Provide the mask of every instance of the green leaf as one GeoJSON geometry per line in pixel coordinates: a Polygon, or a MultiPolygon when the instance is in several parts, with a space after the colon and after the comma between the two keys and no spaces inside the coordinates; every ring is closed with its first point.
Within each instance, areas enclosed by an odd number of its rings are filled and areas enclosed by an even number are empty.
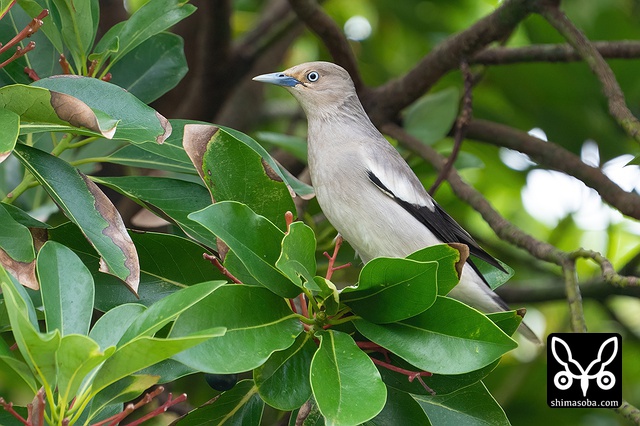
{"type": "Polygon", "coordinates": [[[20,116],[14,112],[8,109],[0,108],[0,128],[3,130],[0,133],[0,163],[2,163],[9,155],[13,149],[18,138],[20,126],[20,116]]]}
{"type": "Polygon", "coordinates": [[[312,229],[302,222],[295,222],[290,225],[289,230],[282,240],[282,247],[280,256],[274,265],[281,271],[293,282],[300,287],[303,283],[301,277],[307,282],[313,283],[316,270],[316,260],[315,256],[316,244],[316,240],[315,235],[312,229]]]}
{"type": "Polygon", "coordinates": [[[432,424],[424,411],[420,405],[410,394],[392,388],[388,388],[387,393],[387,400],[383,409],[376,417],[369,421],[364,423],[363,426],[410,425],[416,425],[429,426],[432,424]]]}
{"type": "Polygon", "coordinates": [[[59,347],[55,355],[57,366],[57,380],[58,391],[62,402],[70,402],[76,395],[82,383],[93,369],[111,356],[115,352],[115,347],[109,347],[102,353],[98,344],[89,337],[75,334],[62,337],[59,347]]]}
{"type": "Polygon", "coordinates": [[[176,86],[188,71],[184,50],[184,43],[181,37],[171,33],[159,33],[139,45],[111,67],[112,78],[111,83],[121,86],[145,103],[149,104],[176,86]]]}
{"type": "MultiPolygon", "coordinates": [[[[104,160],[106,162],[134,167],[162,170],[173,172],[189,174],[197,174],[191,162],[182,162],[170,159],[133,145],[127,145],[107,156],[104,160]]],[[[164,146],[166,143],[158,146],[164,146]]],[[[145,146],[150,144],[141,144],[145,146]]]]}
{"type": "Polygon", "coordinates": [[[431,145],[447,136],[455,121],[458,114],[459,92],[456,87],[450,87],[438,92],[428,94],[406,109],[404,121],[404,128],[411,134],[421,140],[426,144],[431,145]]]}
{"type": "Polygon", "coordinates": [[[216,202],[233,200],[248,205],[253,211],[265,217],[284,230],[286,225],[284,215],[286,211],[296,212],[290,192],[280,176],[265,162],[260,154],[224,129],[209,125],[192,125],[185,125],[183,144],[195,167],[211,193],[212,197],[216,202]]]}
{"type": "Polygon", "coordinates": [[[320,345],[312,360],[310,379],[314,397],[327,425],[355,425],[369,420],[377,415],[384,407],[387,393],[386,388],[375,366],[367,354],[360,350],[350,335],[337,331],[329,330],[315,334],[320,340],[320,345]]]}
{"type": "Polygon", "coordinates": [[[267,404],[280,410],[287,411],[298,408],[308,400],[311,395],[311,389],[309,378],[311,361],[317,348],[309,333],[301,333],[293,344],[287,349],[273,353],[266,362],[253,371],[253,377],[261,397],[267,404]]]}
{"type": "Polygon", "coordinates": [[[430,396],[424,395],[414,395],[413,397],[420,405],[427,414],[431,423],[435,425],[448,424],[471,426],[501,425],[508,426],[510,423],[503,410],[483,384],[479,382],[450,394],[430,396]]]}
{"type": "Polygon", "coordinates": [[[483,314],[453,299],[438,296],[436,302],[427,310],[419,315],[397,323],[382,325],[377,325],[364,320],[358,320],[354,322],[359,332],[369,339],[396,354],[421,370],[443,374],[461,374],[479,369],[493,362],[507,352],[517,347],[516,343],[483,314]]]}
{"type": "Polygon", "coordinates": [[[200,211],[190,214],[189,218],[198,222],[225,242],[238,257],[246,268],[256,281],[282,297],[289,298],[295,297],[302,291],[274,266],[281,250],[280,245],[284,235],[274,224],[262,216],[256,214],[246,205],[233,201],[223,201],[214,204],[200,211]]]}
{"type": "Polygon", "coordinates": [[[182,180],[168,178],[144,176],[125,176],[127,177],[93,178],[95,182],[109,187],[125,195],[150,210],[178,224],[185,233],[200,242],[212,248],[216,247],[216,237],[202,225],[188,218],[188,214],[202,209],[211,204],[209,194],[206,188],[199,184],[182,180]]]}
{"type": "Polygon", "coordinates": [[[394,258],[375,258],[366,264],[361,271],[357,287],[347,287],[342,291],[340,300],[347,305],[358,315],[369,321],[382,324],[395,322],[415,316],[426,310],[435,302],[438,288],[436,279],[438,268],[438,262],[420,262],[408,259],[394,258]]]}
{"type": "Polygon", "coordinates": [[[52,333],[42,334],[31,324],[27,314],[27,305],[14,286],[13,281],[0,277],[0,285],[7,309],[14,337],[21,354],[31,370],[42,384],[51,388],[56,385],[56,376],[57,372],[55,354],[59,347],[61,338],[58,330],[52,333]]]}
{"type": "Polygon", "coordinates": [[[507,271],[506,273],[500,270],[494,266],[489,264],[481,259],[476,258],[472,259],[485,279],[489,284],[490,287],[494,290],[500,286],[508,281],[515,273],[513,269],[504,263],[498,260],[498,261],[503,267],[507,271]]]}
{"type": "Polygon", "coordinates": [[[183,364],[204,372],[220,374],[235,373],[252,370],[265,362],[273,352],[285,349],[291,345],[302,330],[302,326],[284,299],[261,287],[233,284],[228,284],[221,287],[178,317],[170,333],[170,337],[184,336],[202,329],[214,327],[224,327],[227,334],[173,357],[183,364]]]}
{"type": "Polygon", "coordinates": [[[110,358],[105,361],[95,376],[92,389],[94,394],[123,378],[129,376],[142,369],[169,358],[180,352],[198,345],[212,338],[216,338],[225,335],[224,327],[201,329],[197,332],[187,336],[175,338],[158,338],[145,336],[139,337],[126,343],[117,349],[110,358]]]}
{"type": "Polygon", "coordinates": [[[509,336],[513,336],[517,330],[523,319],[516,311],[509,311],[490,313],[485,315],[498,326],[502,330],[509,336]]]}
{"type": "Polygon", "coordinates": [[[142,336],[152,336],[157,331],[176,318],[181,314],[225,284],[225,281],[215,281],[202,283],[185,288],[173,293],[158,301],[139,315],[130,325],[118,343],[119,346],[135,338],[142,336]]]}
{"type": "MultiPolygon", "coordinates": [[[[0,204],[0,222],[3,226],[0,226],[0,248],[10,257],[15,261],[27,263],[32,262],[35,258],[35,252],[32,237],[28,228],[16,221],[5,207],[5,204],[0,204]]],[[[0,261],[2,260],[2,256],[0,256],[0,261]]]]}
{"type": "Polygon", "coordinates": [[[138,256],[132,241],[116,208],[101,190],[83,174],[61,159],[34,148],[19,144],[14,151],[22,163],[36,178],[69,219],[79,227],[91,244],[100,255],[100,270],[122,279],[133,292],[137,292],[139,281],[139,271],[138,256]]]}
{"type": "Polygon", "coordinates": [[[129,93],[116,85],[94,78],[64,75],[60,75],[35,81],[31,87],[35,86],[44,88],[69,95],[80,100],[93,109],[101,111],[114,119],[118,120],[118,126],[112,138],[128,140],[135,143],[150,142],[162,143],[171,133],[171,126],[167,119],[129,93]]]}
{"type": "Polygon", "coordinates": [[[261,422],[264,403],[259,396],[257,387],[252,380],[242,380],[235,385],[232,389],[223,393],[216,399],[215,403],[202,406],[192,411],[175,423],[176,426],[252,425],[259,425],[261,422]]]}
{"type": "MultiPolygon", "coordinates": [[[[1,365],[0,371],[14,371],[17,375],[29,388],[35,395],[39,387],[36,381],[32,372],[27,364],[15,358],[11,355],[0,355],[0,367],[1,365]]],[[[17,385],[13,384],[12,386],[16,386],[17,389],[17,385]]]]}
{"type": "Polygon", "coordinates": [[[20,116],[21,133],[27,133],[57,131],[65,131],[92,136],[111,138],[115,134],[117,122],[113,117],[108,116],[98,108],[94,109],[79,99],[71,95],[41,87],[30,86],[18,84],[0,87],[0,107],[11,111],[20,116]]]}
{"type": "Polygon", "coordinates": [[[37,269],[39,278],[47,328],[49,332],[59,329],[62,336],[73,334],[87,335],[90,327],[94,303],[94,283],[90,272],[72,250],[54,241],[47,241],[38,252],[37,269]]]}
{"type": "Polygon", "coordinates": [[[146,3],[141,7],[126,21],[120,25],[114,26],[104,35],[95,48],[95,52],[103,52],[110,49],[114,44],[114,40],[119,38],[119,49],[111,55],[100,58],[104,61],[110,59],[111,67],[128,53],[153,36],[168,29],[194,12],[197,8],[183,0],[155,0],[146,3]]]}
{"type": "Polygon", "coordinates": [[[57,19],[61,34],[65,45],[70,51],[75,63],[76,68],[78,72],[86,68],[87,55],[93,43],[97,29],[98,9],[98,1],[96,0],[77,2],[70,0],[52,0],[55,7],[53,11],[57,19]]]}
{"type": "Polygon", "coordinates": [[[128,303],[117,306],[107,312],[99,318],[90,331],[89,336],[91,338],[99,344],[101,349],[103,350],[111,346],[116,346],[121,339],[125,332],[129,327],[147,308],[139,304],[128,303]]]}
{"type": "Polygon", "coordinates": [[[445,296],[454,287],[458,284],[461,272],[468,256],[468,248],[463,245],[438,244],[433,246],[426,247],[413,253],[405,258],[421,262],[432,261],[438,261],[437,284],[438,295],[445,296]]]}

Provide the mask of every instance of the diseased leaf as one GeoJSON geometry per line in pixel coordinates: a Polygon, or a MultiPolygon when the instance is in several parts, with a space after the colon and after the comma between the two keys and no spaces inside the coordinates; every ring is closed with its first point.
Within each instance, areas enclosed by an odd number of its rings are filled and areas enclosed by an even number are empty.
{"type": "Polygon", "coordinates": [[[133,293],[137,293],[140,272],[137,252],[133,243],[127,232],[121,217],[111,202],[97,186],[83,174],[61,159],[34,148],[19,144],[14,151],[22,163],[34,176],[71,221],[77,225],[92,245],[100,255],[100,270],[113,275],[124,281],[133,293]]]}
{"type": "Polygon", "coordinates": [[[284,231],[285,227],[284,213],[287,211],[296,212],[290,192],[280,176],[267,164],[259,154],[223,129],[213,126],[192,124],[184,126],[184,147],[201,177],[211,193],[212,199],[216,202],[232,200],[246,204],[258,214],[264,216],[284,231]]]}
{"type": "Polygon", "coordinates": [[[94,110],[79,99],[67,94],[44,88],[19,84],[0,87],[0,107],[11,111],[20,117],[21,133],[28,133],[48,131],[69,131],[75,133],[108,138],[112,138],[116,131],[117,121],[98,109],[94,110]]]}
{"type": "Polygon", "coordinates": [[[35,273],[35,252],[32,237],[27,227],[17,222],[5,207],[5,204],[0,204],[0,246],[0,264],[14,275],[22,285],[24,285],[35,290],[39,288],[35,273]]]}
{"type": "MultiPolygon", "coordinates": [[[[119,122],[113,138],[128,140],[134,143],[152,142],[163,143],[171,133],[171,126],[168,120],[157,112],[120,87],[95,78],[67,75],[60,75],[39,80],[33,83],[32,87],[36,86],[48,89],[80,100],[93,109],[100,111],[119,122]]],[[[76,109],[71,109],[68,113],[72,113],[76,109]]]]}

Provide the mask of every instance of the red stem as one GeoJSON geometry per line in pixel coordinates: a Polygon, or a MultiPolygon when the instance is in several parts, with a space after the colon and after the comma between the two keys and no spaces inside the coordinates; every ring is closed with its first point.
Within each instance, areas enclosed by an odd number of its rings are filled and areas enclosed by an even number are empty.
{"type": "Polygon", "coordinates": [[[6,403],[4,399],[0,397],[0,405],[2,405],[4,409],[10,413],[12,415],[19,421],[25,425],[30,426],[30,424],[21,416],[13,409],[13,403],[6,403]]]}
{"type": "Polygon", "coordinates": [[[237,284],[242,284],[242,282],[232,274],[231,274],[229,270],[222,265],[217,257],[210,255],[207,253],[203,253],[203,258],[211,263],[218,269],[219,269],[222,274],[227,277],[233,282],[237,284]]]}
{"type": "Polygon", "coordinates": [[[350,262],[346,264],[335,267],[334,265],[337,257],[337,255],[344,240],[343,240],[342,236],[338,235],[335,245],[333,255],[330,256],[327,252],[322,253],[329,261],[326,277],[327,280],[330,280],[334,271],[342,269],[352,266],[350,262]]]}

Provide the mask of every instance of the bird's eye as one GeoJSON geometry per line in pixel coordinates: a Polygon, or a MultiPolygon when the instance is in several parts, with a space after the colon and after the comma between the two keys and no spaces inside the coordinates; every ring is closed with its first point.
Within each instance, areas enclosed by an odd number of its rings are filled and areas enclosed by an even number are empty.
{"type": "Polygon", "coordinates": [[[320,77],[318,72],[314,71],[312,71],[308,73],[306,77],[309,82],[316,82],[319,78],[320,77]]]}

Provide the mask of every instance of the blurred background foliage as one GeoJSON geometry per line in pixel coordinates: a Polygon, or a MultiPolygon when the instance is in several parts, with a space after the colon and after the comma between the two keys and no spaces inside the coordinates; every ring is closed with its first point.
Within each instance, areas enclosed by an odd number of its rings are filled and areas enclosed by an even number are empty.
{"type": "MultiPolygon", "coordinates": [[[[302,172],[304,165],[292,153],[304,152],[305,120],[292,97],[281,90],[252,83],[249,78],[260,73],[282,70],[300,62],[332,59],[322,40],[299,24],[285,33],[251,63],[240,66],[225,62],[225,53],[213,50],[206,42],[225,20],[214,13],[226,9],[232,38],[237,47],[262,21],[266,12],[285,2],[252,0],[218,1],[194,0],[199,10],[172,30],[184,38],[189,71],[177,87],[151,105],[167,118],[200,119],[232,127],[254,136],[266,146],[294,173],[302,172]],[[219,91],[228,79],[229,85],[221,94],[199,89],[213,83],[219,91]],[[294,148],[284,148],[282,133],[294,137],[286,139],[294,148]],[[223,67],[236,76],[219,78],[223,67]]],[[[639,192],[640,182],[638,166],[626,164],[638,155],[638,145],[610,118],[600,84],[583,61],[564,63],[535,62],[471,67],[480,79],[473,91],[473,117],[502,123],[526,132],[537,128],[537,134],[582,157],[584,162],[605,168],[609,176],[625,190],[639,192]]],[[[620,271],[637,276],[640,253],[640,225],[602,203],[595,191],[565,174],[547,171],[520,155],[492,145],[465,139],[456,166],[464,180],[484,195],[502,216],[536,238],[568,251],[583,247],[601,252],[620,271]]],[[[500,5],[500,1],[466,0],[329,0],[322,3],[323,10],[347,33],[364,83],[373,88],[403,75],[444,39],[469,27],[500,5]]],[[[436,193],[436,200],[492,253],[517,271],[514,277],[501,291],[514,307],[527,306],[529,322],[541,335],[569,331],[569,316],[560,267],[544,263],[498,238],[475,210],[455,197],[446,182],[436,193]]],[[[514,425],[538,425],[544,422],[561,425],[609,425],[628,424],[620,415],[605,409],[550,409],[546,403],[546,355],[544,349],[524,345],[503,359],[498,369],[484,381],[514,425]]],[[[617,332],[623,335],[623,397],[633,405],[640,406],[640,303],[637,289],[619,290],[603,283],[598,266],[582,260],[577,265],[580,282],[584,285],[584,304],[587,327],[590,332],[617,332]]],[[[562,1],[562,9],[590,40],[640,40],[640,3],[636,0],[612,0],[601,2],[562,1]]],[[[512,47],[565,41],[539,14],[527,17],[504,43],[512,47]]],[[[627,104],[635,116],[640,116],[640,59],[608,59],[626,98],[627,104]]],[[[143,0],[116,1],[101,0],[101,26],[106,30],[142,4],[143,0]]],[[[201,405],[214,395],[199,374],[173,382],[172,392],[188,391],[190,405],[201,405]]],[[[322,218],[317,204],[311,200],[304,219],[317,227],[320,248],[330,249],[335,232],[322,218]]],[[[438,173],[419,156],[398,146],[428,189],[438,173]]],[[[441,78],[429,93],[434,94],[454,88],[463,93],[462,73],[454,71],[441,78]]],[[[431,143],[441,154],[448,155],[454,142],[447,136],[431,143]]],[[[335,274],[335,281],[351,282],[358,267],[335,274]]],[[[447,102],[433,103],[434,113],[447,116],[447,102]]],[[[354,254],[347,249],[340,254],[343,261],[352,260],[354,254]]],[[[13,380],[0,370],[0,384],[13,380]]],[[[265,419],[263,423],[277,422],[277,412],[265,419]]],[[[137,209],[130,207],[129,222],[137,209]]],[[[120,173],[132,173],[131,169],[121,168],[120,173]]]]}

